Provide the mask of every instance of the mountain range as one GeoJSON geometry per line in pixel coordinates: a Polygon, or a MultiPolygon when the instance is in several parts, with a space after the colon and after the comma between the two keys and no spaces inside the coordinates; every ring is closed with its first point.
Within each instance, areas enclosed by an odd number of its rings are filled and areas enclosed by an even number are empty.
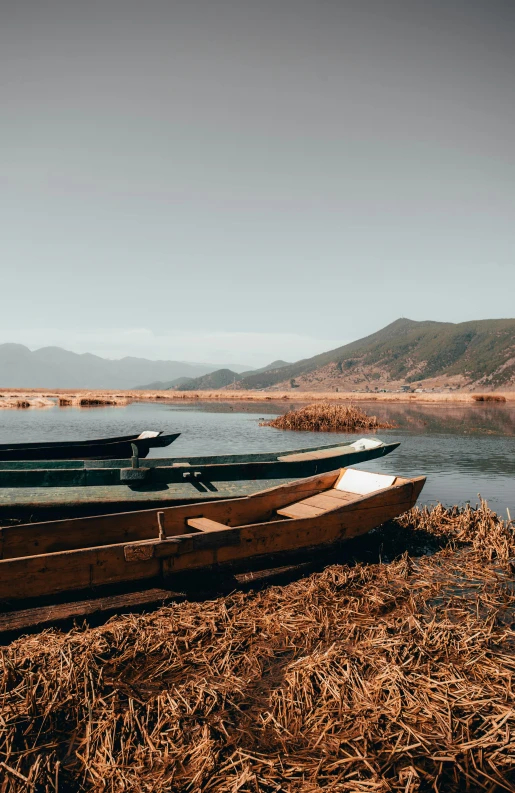
{"type": "Polygon", "coordinates": [[[0,344],[0,387],[24,388],[147,389],[207,390],[230,389],[264,389],[281,390],[296,388],[307,391],[325,391],[338,389],[342,391],[395,390],[406,386],[424,388],[465,388],[473,390],[515,389],[515,319],[480,320],[454,324],[434,321],[417,321],[401,318],[373,334],[333,350],[294,363],[278,360],[260,369],[250,370],[246,366],[205,364],[173,361],[155,361],[132,357],[110,360],[91,354],[78,354],[56,347],[47,347],[32,352],[21,344],[0,344]]]}
{"type": "MultiPolygon", "coordinates": [[[[241,374],[224,370],[223,377],[227,389],[266,389],[279,390],[298,388],[308,391],[324,391],[338,389],[343,391],[380,390],[396,390],[404,386],[426,388],[515,389],[515,319],[481,320],[454,324],[434,321],[418,321],[402,318],[371,335],[325,353],[287,365],[283,361],[262,370],[241,374]]],[[[211,372],[208,379],[201,377],[177,386],[179,390],[194,390],[212,388],[221,373],[211,372]]]]}
{"type": "Polygon", "coordinates": [[[237,373],[248,373],[248,366],[220,364],[202,364],[186,362],[161,360],[155,361],[134,357],[126,357],[116,360],[110,360],[89,353],[79,354],[57,347],[46,347],[33,351],[21,344],[6,343],[0,345],[0,387],[6,388],[95,389],[134,389],[137,383],[143,383],[151,381],[164,381],[169,382],[177,378],[189,378],[202,376],[212,371],[229,366],[237,373]]]}

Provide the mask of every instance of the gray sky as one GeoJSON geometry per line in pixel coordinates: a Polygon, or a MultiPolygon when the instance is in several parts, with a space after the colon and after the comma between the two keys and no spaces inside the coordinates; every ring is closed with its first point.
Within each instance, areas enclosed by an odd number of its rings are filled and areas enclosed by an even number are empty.
{"type": "Polygon", "coordinates": [[[0,0],[0,341],[19,341],[33,348],[49,343],[115,357],[126,354],[208,361],[231,360],[258,366],[278,357],[295,360],[370,333],[399,317],[453,321],[514,315],[515,266],[515,4],[509,0],[376,0],[166,0],[0,0]]]}

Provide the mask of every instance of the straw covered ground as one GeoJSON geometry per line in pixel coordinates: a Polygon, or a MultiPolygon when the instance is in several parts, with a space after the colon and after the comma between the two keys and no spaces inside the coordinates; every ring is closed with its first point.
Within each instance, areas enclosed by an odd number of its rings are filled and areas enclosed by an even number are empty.
{"type": "Polygon", "coordinates": [[[290,411],[272,420],[264,422],[260,426],[271,426],[279,429],[307,431],[350,431],[364,429],[392,428],[396,425],[387,422],[378,420],[376,416],[369,416],[366,412],[352,404],[348,405],[337,404],[328,402],[320,402],[311,404],[296,410],[290,411]]]}
{"type": "Polygon", "coordinates": [[[184,601],[146,615],[117,616],[101,627],[48,632],[19,639],[1,650],[0,725],[0,789],[5,793],[36,791],[163,791],[224,793],[289,792],[484,791],[515,790],[515,713],[513,688],[515,669],[514,578],[509,559],[515,554],[514,530],[482,504],[475,510],[416,510],[359,542],[352,552],[363,560],[355,564],[334,564],[288,584],[232,594],[205,602],[184,601]],[[390,562],[383,561],[401,548],[410,550],[390,562]]]}

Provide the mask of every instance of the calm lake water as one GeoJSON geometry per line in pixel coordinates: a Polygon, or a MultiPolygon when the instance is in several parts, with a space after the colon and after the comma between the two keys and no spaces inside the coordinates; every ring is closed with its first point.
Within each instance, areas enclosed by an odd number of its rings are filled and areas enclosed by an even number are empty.
{"type": "MultiPolygon", "coordinates": [[[[479,493],[488,500],[491,507],[505,514],[508,507],[515,518],[515,407],[503,405],[443,406],[364,404],[366,412],[396,423],[397,429],[377,431],[376,436],[387,441],[401,441],[399,449],[383,459],[361,464],[364,469],[411,476],[425,474],[428,478],[420,500],[422,504],[441,501],[446,504],[477,503],[479,493]]],[[[121,407],[89,408],[50,408],[0,411],[0,442],[82,439],[129,434],[147,429],[182,432],[178,440],[166,449],[152,450],[150,456],[159,457],[294,449],[351,440],[371,433],[330,433],[290,432],[259,426],[259,421],[299,406],[286,403],[196,403],[177,404],[136,403],[121,407]]]]}

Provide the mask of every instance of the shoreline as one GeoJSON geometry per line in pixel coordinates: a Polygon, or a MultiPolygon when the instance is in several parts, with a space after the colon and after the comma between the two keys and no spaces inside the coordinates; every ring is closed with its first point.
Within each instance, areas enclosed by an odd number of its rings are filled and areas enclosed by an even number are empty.
{"type": "Polygon", "coordinates": [[[471,392],[461,391],[449,393],[441,392],[409,393],[327,392],[294,390],[290,391],[244,391],[240,390],[228,391],[223,390],[201,391],[147,391],[103,389],[94,390],[76,389],[26,389],[4,388],[0,390],[0,409],[23,409],[53,407],[52,398],[61,402],[61,407],[80,406],[82,400],[84,407],[126,405],[130,402],[198,402],[202,401],[269,402],[277,402],[284,401],[302,403],[319,401],[411,404],[452,405],[456,404],[467,405],[481,404],[496,405],[510,403],[515,403],[515,391],[493,392],[471,392]],[[67,396],[70,400],[69,405],[63,404],[67,396]]]}

